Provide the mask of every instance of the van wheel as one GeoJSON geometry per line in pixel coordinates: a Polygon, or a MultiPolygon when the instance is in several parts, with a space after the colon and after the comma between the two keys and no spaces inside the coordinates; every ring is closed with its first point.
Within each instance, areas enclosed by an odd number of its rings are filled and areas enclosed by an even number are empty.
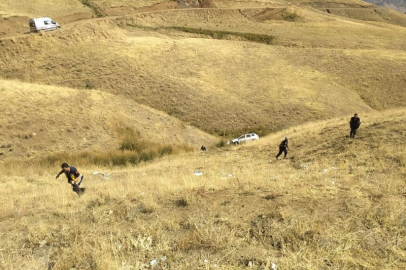
{"type": "Polygon", "coordinates": [[[239,143],[240,142],[235,142],[234,144],[236,147],[239,143]]]}

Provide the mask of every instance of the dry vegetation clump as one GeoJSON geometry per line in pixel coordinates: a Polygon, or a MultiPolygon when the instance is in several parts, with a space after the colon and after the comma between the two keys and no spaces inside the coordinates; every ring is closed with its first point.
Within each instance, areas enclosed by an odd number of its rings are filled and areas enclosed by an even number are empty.
{"type": "MultiPolygon", "coordinates": [[[[193,148],[188,146],[165,145],[157,142],[148,141],[140,138],[140,134],[131,127],[120,124],[117,128],[120,140],[119,149],[107,151],[92,151],[88,150],[82,151],[68,152],[52,154],[33,162],[36,163],[41,167],[47,168],[54,167],[65,162],[79,166],[94,166],[92,165],[108,167],[134,165],[138,165],[142,162],[147,162],[167,155],[176,154],[193,150],[193,148]]],[[[34,161],[27,161],[30,163],[34,161]]]]}

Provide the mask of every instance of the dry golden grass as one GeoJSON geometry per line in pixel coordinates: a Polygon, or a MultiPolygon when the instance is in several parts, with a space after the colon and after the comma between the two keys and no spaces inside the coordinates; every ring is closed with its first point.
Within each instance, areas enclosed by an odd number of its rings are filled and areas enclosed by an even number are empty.
{"type": "Polygon", "coordinates": [[[139,8],[141,7],[150,6],[159,3],[165,2],[169,2],[170,1],[154,0],[139,0],[135,1],[129,0],[84,0],[87,2],[91,5],[98,8],[98,9],[103,10],[110,8],[126,6],[125,7],[139,8]]]}
{"type": "Polygon", "coordinates": [[[189,146],[198,149],[202,145],[211,145],[216,143],[216,138],[186,124],[165,114],[123,98],[95,90],[80,90],[50,86],[43,86],[12,81],[0,80],[0,112],[1,116],[0,121],[0,161],[9,158],[16,158],[37,157],[58,153],[69,153],[118,150],[122,140],[121,127],[129,127],[137,132],[133,137],[163,145],[182,146],[189,146]]]}
{"type": "MultiPolygon", "coordinates": [[[[154,269],[271,269],[274,262],[279,269],[406,269],[406,151],[404,147],[406,113],[404,109],[379,112],[375,110],[405,106],[406,28],[390,24],[360,6],[369,5],[349,0],[313,3],[258,0],[254,1],[210,1],[219,8],[157,11],[112,18],[102,18],[64,25],[60,31],[0,40],[0,144],[5,162],[0,164],[0,269],[115,269],[119,270],[154,269]],[[214,143],[215,138],[191,126],[213,133],[231,134],[254,130],[262,132],[278,131],[256,142],[235,147],[208,148],[208,152],[181,152],[170,156],[165,144],[196,145],[214,143]],[[86,193],[80,197],[73,193],[65,179],[54,180],[61,162],[66,160],[85,174],[86,193]],[[348,119],[353,112],[359,112],[363,123],[355,140],[349,140],[348,119]],[[289,159],[276,161],[274,157],[279,143],[286,135],[291,138],[289,159]],[[134,138],[134,129],[153,142],[149,145],[134,138]],[[269,45],[251,42],[266,37],[276,37],[269,45]],[[346,7],[334,12],[343,16],[327,14],[325,8],[346,7]],[[148,265],[155,258],[160,260],[156,267],[148,265]],[[152,162],[138,162],[151,160],[147,154],[160,158],[152,162]],[[138,153],[143,151],[146,158],[140,159],[138,153]],[[77,126],[69,128],[71,118],[77,126]],[[65,102],[77,99],[81,102],[65,102]]],[[[102,15],[134,9],[157,1],[89,1],[86,10],[102,15]]],[[[2,12],[6,4],[10,14],[28,15],[44,9],[39,5],[30,11],[8,1],[0,3],[2,12]]],[[[66,4],[78,5],[75,1],[64,2],[49,12],[59,16],[73,15],[66,4]]],[[[405,18],[394,16],[397,24],[405,18]]]]}
{"type": "Polygon", "coordinates": [[[405,38],[405,28],[377,22],[371,23],[329,15],[307,8],[292,6],[285,10],[286,14],[297,14],[300,19],[294,22],[281,19],[273,20],[267,9],[209,9],[177,10],[145,13],[112,20],[108,19],[75,23],[64,27],[61,31],[11,40],[3,40],[0,49],[0,70],[5,78],[77,88],[92,88],[113,93],[165,112],[208,133],[235,135],[243,132],[256,131],[263,134],[310,120],[318,120],[359,111],[393,108],[405,105],[405,38]],[[260,44],[244,41],[244,35],[263,35],[275,37],[272,45],[260,44]],[[173,29],[199,29],[205,32],[237,34],[225,36],[223,40],[212,39],[212,35],[201,35],[173,29]]]}
{"type": "Polygon", "coordinates": [[[55,17],[59,17],[73,14],[78,13],[90,13],[93,11],[84,5],[78,0],[52,0],[48,1],[40,0],[2,0],[0,3],[0,15],[13,16],[43,17],[46,16],[55,17]]]}
{"type": "Polygon", "coordinates": [[[0,266],[6,269],[141,269],[153,259],[167,256],[167,260],[160,263],[152,269],[215,269],[246,269],[250,264],[255,269],[270,269],[273,261],[279,269],[404,269],[406,265],[405,191],[406,155],[405,149],[400,147],[405,134],[406,111],[400,110],[377,114],[360,115],[363,123],[355,140],[348,140],[348,118],[344,118],[299,126],[262,139],[255,143],[218,150],[209,149],[208,153],[192,153],[166,157],[157,162],[134,168],[115,169],[95,167],[79,168],[86,176],[87,193],[80,198],[73,194],[65,180],[53,180],[58,168],[21,167],[18,163],[1,168],[0,195],[2,206],[0,220],[0,266]],[[278,161],[273,159],[278,143],[287,133],[291,138],[291,159],[278,161]],[[112,173],[108,179],[91,175],[94,170],[112,173]],[[192,174],[197,170],[203,172],[202,177],[192,174]]]}
{"type": "Polygon", "coordinates": [[[156,0],[139,0],[135,1],[129,0],[51,0],[47,1],[43,0],[20,0],[16,1],[12,0],[2,0],[0,4],[0,15],[11,16],[18,16],[39,17],[48,16],[58,18],[62,18],[66,16],[83,13],[88,13],[98,15],[97,12],[102,12],[107,9],[117,7],[125,7],[138,8],[153,5],[162,2],[166,2],[168,1],[156,0]]]}

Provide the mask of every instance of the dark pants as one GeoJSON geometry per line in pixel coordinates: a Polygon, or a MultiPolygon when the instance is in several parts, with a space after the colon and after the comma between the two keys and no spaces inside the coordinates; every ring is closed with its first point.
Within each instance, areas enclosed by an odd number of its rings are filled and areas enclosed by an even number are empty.
{"type": "Polygon", "coordinates": [[[81,195],[85,192],[85,188],[80,188],[80,187],[76,185],[72,185],[72,187],[73,191],[79,195],[81,195]]]}
{"type": "Polygon", "coordinates": [[[354,138],[356,134],[356,132],[358,128],[352,128],[351,126],[350,138],[354,138]]]}
{"type": "Polygon", "coordinates": [[[283,152],[284,154],[284,158],[286,158],[288,151],[286,147],[280,147],[279,150],[279,152],[277,156],[275,157],[278,158],[283,152]]]}

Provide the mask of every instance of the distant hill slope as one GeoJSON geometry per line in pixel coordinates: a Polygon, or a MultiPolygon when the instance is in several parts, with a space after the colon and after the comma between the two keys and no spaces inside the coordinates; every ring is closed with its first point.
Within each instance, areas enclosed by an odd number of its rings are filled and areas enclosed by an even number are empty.
{"type": "Polygon", "coordinates": [[[92,9],[82,3],[86,1],[74,0],[52,0],[48,1],[44,0],[2,0],[0,3],[0,15],[7,16],[16,16],[39,17],[50,16],[55,17],[59,17],[82,13],[92,13],[92,9]]]}
{"type": "Polygon", "coordinates": [[[139,137],[143,140],[171,145],[189,145],[197,149],[202,145],[211,145],[217,142],[215,138],[185,124],[163,113],[138,104],[131,100],[94,90],[90,91],[22,83],[13,81],[0,80],[0,112],[1,116],[0,121],[0,160],[10,157],[37,157],[52,153],[63,152],[75,152],[83,150],[110,150],[118,148],[119,138],[118,128],[129,127],[139,132],[139,137]]]}
{"type": "Polygon", "coordinates": [[[372,4],[383,7],[387,7],[398,11],[404,13],[406,13],[406,1],[404,0],[363,0],[372,4]]]}
{"type": "Polygon", "coordinates": [[[276,14],[270,9],[187,9],[147,13],[117,18],[113,21],[108,19],[72,23],[55,32],[10,39],[0,40],[0,71],[5,78],[84,89],[97,89],[113,93],[165,112],[207,132],[219,134],[234,134],[250,131],[265,133],[295,125],[304,121],[322,119],[350,113],[406,106],[406,75],[405,28],[381,22],[368,22],[337,16],[306,7],[277,8],[276,14]],[[292,22],[283,17],[294,13],[299,18],[292,22]],[[271,44],[263,44],[265,37],[271,39],[271,44]]]}

